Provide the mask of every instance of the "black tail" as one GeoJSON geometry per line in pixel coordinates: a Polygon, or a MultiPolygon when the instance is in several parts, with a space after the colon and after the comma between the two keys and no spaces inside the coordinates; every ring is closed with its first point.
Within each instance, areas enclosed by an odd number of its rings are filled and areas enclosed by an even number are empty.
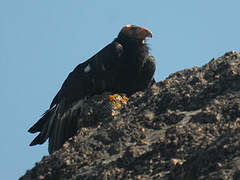
{"type": "Polygon", "coordinates": [[[49,143],[48,150],[50,154],[57,150],[61,148],[65,141],[66,141],[71,137],[77,132],[77,122],[79,114],[75,112],[77,106],[81,111],[80,105],[82,104],[82,101],[79,101],[70,106],[63,101],[60,102],[62,103],[57,104],[45,112],[40,120],[35,124],[28,130],[31,134],[32,133],[40,132],[30,144],[30,146],[33,146],[38,144],[42,144],[48,139],[49,139],[49,143]]]}
{"type": "Polygon", "coordinates": [[[51,131],[53,122],[54,120],[56,106],[53,107],[45,112],[40,120],[31,127],[28,131],[28,132],[33,133],[40,132],[36,138],[30,143],[30,146],[33,146],[38,144],[42,144],[48,139],[50,131],[51,131]]]}

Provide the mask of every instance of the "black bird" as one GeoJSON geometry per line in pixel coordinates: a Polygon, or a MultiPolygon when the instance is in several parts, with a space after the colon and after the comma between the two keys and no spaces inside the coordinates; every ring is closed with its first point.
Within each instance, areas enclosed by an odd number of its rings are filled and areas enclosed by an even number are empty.
{"type": "Polygon", "coordinates": [[[129,96],[138,91],[142,91],[152,85],[155,81],[153,77],[156,66],[154,57],[149,55],[149,49],[145,42],[146,37],[152,37],[152,32],[145,28],[133,25],[126,25],[121,30],[117,37],[109,44],[88,60],[80,64],[70,73],[59,91],[53,99],[49,109],[44,114],[41,119],[28,130],[31,133],[40,132],[36,138],[31,142],[30,146],[44,143],[49,137],[49,154],[59,149],[67,139],[73,136],[76,132],[76,124],[71,121],[71,118],[65,119],[58,116],[62,116],[69,106],[68,105],[79,100],[96,94],[100,94],[104,92],[120,93],[124,93],[129,96]]]}

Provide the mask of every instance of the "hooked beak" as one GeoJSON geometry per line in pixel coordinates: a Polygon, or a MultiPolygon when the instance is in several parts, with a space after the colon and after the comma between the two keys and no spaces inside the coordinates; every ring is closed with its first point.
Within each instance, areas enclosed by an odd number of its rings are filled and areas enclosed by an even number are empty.
{"type": "Polygon", "coordinates": [[[152,32],[146,28],[141,27],[139,30],[139,35],[145,39],[148,37],[152,38],[152,32]]]}

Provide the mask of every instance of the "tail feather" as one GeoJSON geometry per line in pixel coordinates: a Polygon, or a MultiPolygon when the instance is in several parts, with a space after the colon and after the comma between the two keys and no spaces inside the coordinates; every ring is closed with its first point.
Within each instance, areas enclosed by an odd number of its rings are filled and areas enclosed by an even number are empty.
{"type": "Polygon", "coordinates": [[[48,137],[41,133],[35,138],[34,139],[30,144],[30,146],[33,146],[39,144],[43,144],[46,140],[47,138],[48,137]]]}
{"type": "Polygon", "coordinates": [[[48,139],[49,144],[48,149],[50,154],[57,150],[61,148],[65,141],[66,141],[71,137],[77,132],[77,125],[78,115],[79,114],[74,111],[76,105],[79,109],[79,102],[75,102],[77,103],[69,106],[65,101],[61,101],[61,103],[57,104],[45,112],[42,118],[34,125],[29,130],[30,133],[40,132],[30,144],[30,146],[33,146],[38,144],[42,144],[48,139]]]}
{"type": "Polygon", "coordinates": [[[53,109],[50,109],[46,111],[37,123],[36,123],[30,128],[29,128],[28,132],[32,133],[41,132],[43,128],[43,127],[48,119],[49,119],[50,114],[51,116],[51,110],[53,109]]]}
{"type": "Polygon", "coordinates": [[[40,132],[36,138],[30,143],[30,146],[33,146],[38,144],[42,144],[48,139],[50,132],[51,131],[53,122],[52,122],[54,119],[56,106],[54,106],[54,107],[48,110],[44,113],[42,118],[28,130],[28,132],[33,133],[40,132]]]}

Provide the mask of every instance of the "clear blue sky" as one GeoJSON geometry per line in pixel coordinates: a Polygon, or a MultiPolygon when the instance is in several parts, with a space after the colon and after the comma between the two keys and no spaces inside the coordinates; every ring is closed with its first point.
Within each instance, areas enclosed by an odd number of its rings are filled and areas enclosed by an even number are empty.
{"type": "Polygon", "coordinates": [[[231,50],[240,51],[240,1],[236,0],[203,0],[199,1],[185,0],[154,1],[128,0],[114,1],[94,0],[90,1],[72,0],[67,1],[57,0],[0,0],[0,101],[1,123],[0,130],[1,144],[0,153],[1,161],[0,165],[1,179],[16,179],[24,174],[26,170],[32,168],[35,162],[40,161],[43,155],[47,155],[47,143],[41,146],[29,147],[28,145],[35,136],[28,133],[27,129],[40,118],[42,113],[48,108],[51,101],[70,71],[78,64],[87,59],[113,40],[124,25],[133,24],[146,27],[153,32],[153,38],[148,41],[151,48],[151,53],[157,60],[157,71],[155,76],[158,81],[164,79],[171,73],[194,66],[201,66],[209,61],[214,57],[218,57],[231,50]]]}

